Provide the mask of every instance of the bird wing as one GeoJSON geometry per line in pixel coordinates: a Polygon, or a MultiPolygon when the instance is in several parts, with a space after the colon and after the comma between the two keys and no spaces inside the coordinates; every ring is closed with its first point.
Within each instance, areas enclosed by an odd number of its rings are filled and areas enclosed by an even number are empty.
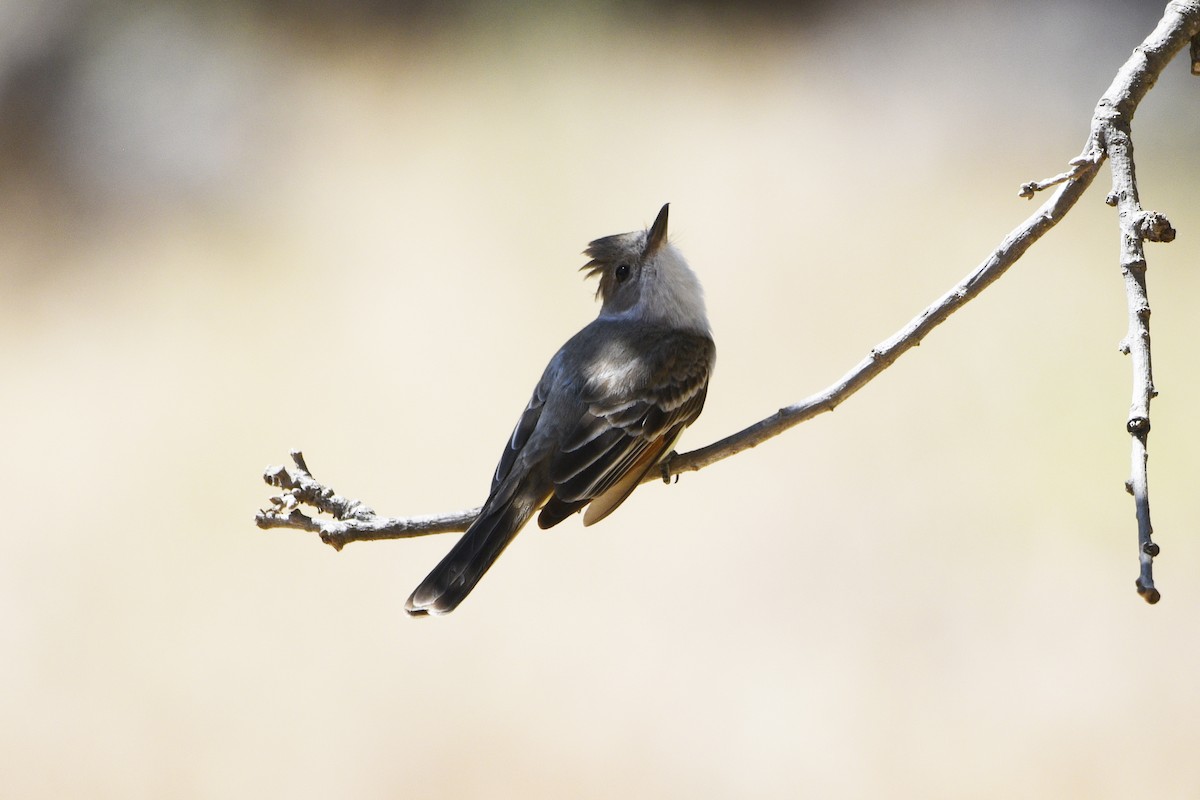
{"type": "Polygon", "coordinates": [[[701,414],[716,350],[710,337],[692,333],[655,331],[653,345],[639,349],[638,363],[627,374],[636,378],[623,381],[616,392],[611,385],[597,385],[583,391],[584,410],[549,465],[554,494],[538,521],[545,528],[590,502],[583,524],[591,525],[614,511],[629,495],[645,476],[669,451],[683,430],[701,414]]]}
{"type": "Polygon", "coordinates": [[[548,372],[539,382],[511,435],[494,473],[489,495],[494,495],[501,484],[508,476],[518,456],[528,442],[537,426],[550,391],[551,383],[548,372]]]}

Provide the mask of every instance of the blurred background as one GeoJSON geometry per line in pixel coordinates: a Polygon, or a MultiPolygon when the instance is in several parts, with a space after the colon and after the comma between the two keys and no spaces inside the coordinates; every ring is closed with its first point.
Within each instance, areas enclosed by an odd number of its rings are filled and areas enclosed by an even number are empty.
{"type": "Polygon", "coordinates": [[[828,385],[980,262],[1036,205],[1016,197],[1020,183],[1060,172],[1083,145],[1094,103],[1162,14],[1162,2],[641,3],[357,2],[131,2],[7,0],[0,4],[0,347],[5,552],[0,574],[0,796],[117,798],[1182,797],[1198,793],[1200,434],[1196,339],[1200,84],[1177,58],[1141,107],[1134,127],[1142,199],[1177,225],[1178,241],[1149,249],[1156,379],[1150,474],[1162,603],[1150,608],[1134,592],[1137,558],[1126,433],[1131,365],[1116,350],[1127,321],[1107,168],[1072,214],[996,285],[836,412],[670,486],[647,485],[601,526],[526,531],[454,616],[409,620],[403,599],[452,544],[451,536],[330,548],[300,531],[258,531],[252,519],[271,494],[260,473],[302,447],[317,478],[391,516],[455,510],[480,504],[503,443],[550,354],[597,312],[579,253],[591,238],[642,227],[670,200],[672,235],[705,283],[720,356],[706,411],[680,449],[704,445],[828,385]]]}

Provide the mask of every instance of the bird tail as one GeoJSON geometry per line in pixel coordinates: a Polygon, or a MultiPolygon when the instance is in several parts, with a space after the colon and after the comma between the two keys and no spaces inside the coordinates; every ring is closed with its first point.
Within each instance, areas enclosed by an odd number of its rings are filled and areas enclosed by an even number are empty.
{"type": "Polygon", "coordinates": [[[415,590],[406,602],[406,612],[413,616],[447,614],[455,609],[466,597],[530,518],[538,504],[523,502],[520,493],[494,508],[486,507],[450,551],[415,590]]]}

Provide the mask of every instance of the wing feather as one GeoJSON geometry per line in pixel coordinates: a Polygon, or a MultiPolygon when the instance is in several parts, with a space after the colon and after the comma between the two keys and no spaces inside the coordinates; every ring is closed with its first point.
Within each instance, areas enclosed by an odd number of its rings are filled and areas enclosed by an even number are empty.
{"type": "Polygon", "coordinates": [[[715,351],[710,337],[682,331],[656,332],[651,346],[634,350],[644,355],[646,363],[639,365],[641,379],[614,392],[611,385],[596,386],[582,398],[586,407],[550,463],[550,477],[554,484],[554,494],[539,518],[539,524],[547,528],[591,502],[584,524],[592,524],[615,510],[669,451],[684,429],[698,417],[704,404],[715,351]]]}
{"type": "Polygon", "coordinates": [[[528,442],[537,426],[542,414],[550,388],[548,379],[543,376],[516,425],[509,439],[507,446],[500,459],[495,470],[489,495],[494,495],[501,484],[509,474],[519,454],[528,442]]]}

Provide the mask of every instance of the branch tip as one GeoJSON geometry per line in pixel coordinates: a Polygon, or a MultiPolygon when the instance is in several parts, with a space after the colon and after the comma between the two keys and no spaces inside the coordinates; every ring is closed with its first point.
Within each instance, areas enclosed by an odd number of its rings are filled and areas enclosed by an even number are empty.
{"type": "Polygon", "coordinates": [[[297,467],[305,473],[311,476],[311,473],[307,465],[302,451],[298,449],[294,449],[290,451],[290,455],[297,467]]]}
{"type": "Polygon", "coordinates": [[[1076,168],[1047,179],[1027,182],[1021,185],[1019,193],[1019,197],[1026,199],[1032,199],[1036,193],[1071,180],[1076,177],[1079,171],[1077,166],[1076,168]]]}
{"type": "Polygon", "coordinates": [[[1137,591],[1140,596],[1144,599],[1147,604],[1153,605],[1158,603],[1161,598],[1160,592],[1152,585],[1145,585],[1140,577],[1136,583],[1137,591]]]}

